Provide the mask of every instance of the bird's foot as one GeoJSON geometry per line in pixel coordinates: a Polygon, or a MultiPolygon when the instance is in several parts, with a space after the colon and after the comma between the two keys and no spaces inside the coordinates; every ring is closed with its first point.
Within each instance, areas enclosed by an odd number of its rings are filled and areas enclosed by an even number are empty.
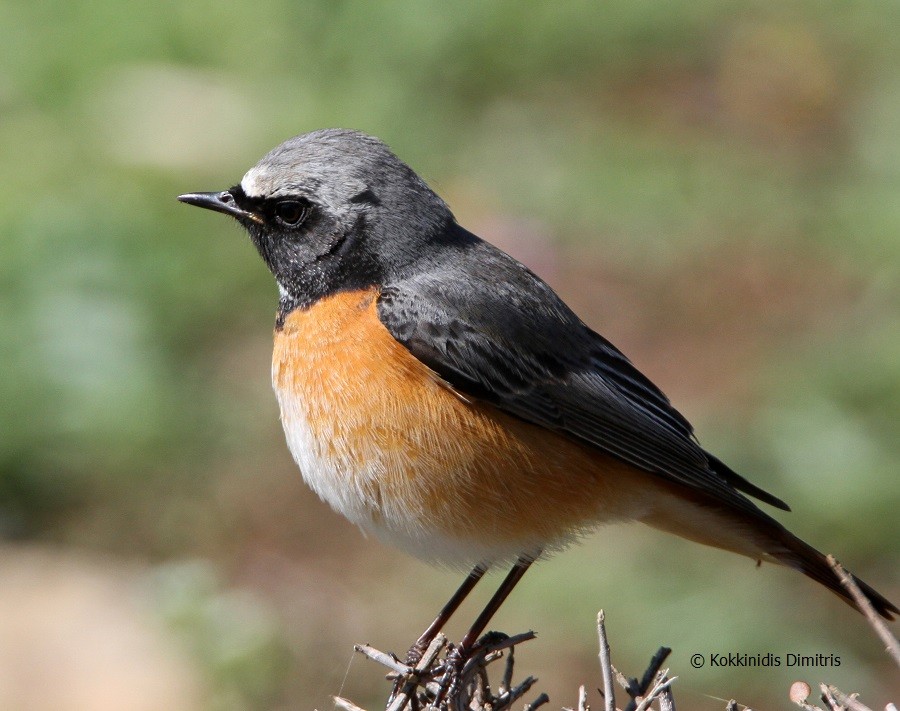
{"type": "Polygon", "coordinates": [[[462,692],[472,679],[473,675],[484,662],[485,656],[491,652],[493,647],[498,643],[508,639],[508,635],[498,632],[488,632],[470,647],[463,644],[455,645],[450,648],[442,665],[443,673],[439,682],[439,690],[433,705],[438,706],[444,698],[456,698],[462,692]]]}
{"type": "Polygon", "coordinates": [[[392,700],[399,696],[408,696],[421,686],[442,677],[443,671],[443,662],[437,658],[448,645],[446,638],[441,633],[430,639],[421,638],[407,651],[405,663],[399,662],[395,668],[394,683],[390,699],[392,700]]]}
{"type": "Polygon", "coordinates": [[[405,661],[408,666],[414,667],[419,663],[429,646],[428,641],[423,642],[420,638],[407,652],[405,661]]]}

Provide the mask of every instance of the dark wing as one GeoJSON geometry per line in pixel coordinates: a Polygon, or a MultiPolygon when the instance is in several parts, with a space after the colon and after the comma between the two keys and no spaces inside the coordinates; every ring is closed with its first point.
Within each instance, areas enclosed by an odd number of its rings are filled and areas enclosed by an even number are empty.
{"type": "Polygon", "coordinates": [[[588,328],[543,281],[503,252],[465,233],[470,239],[445,250],[442,257],[411,275],[383,286],[377,310],[386,329],[415,356],[463,394],[486,401],[508,413],[592,445],[639,468],[703,492],[728,505],[761,514],[755,505],[737,491],[741,490],[782,509],[789,509],[783,502],[746,481],[702,449],[693,436],[692,426],[670,403],[664,394],[609,342],[588,328]]]}

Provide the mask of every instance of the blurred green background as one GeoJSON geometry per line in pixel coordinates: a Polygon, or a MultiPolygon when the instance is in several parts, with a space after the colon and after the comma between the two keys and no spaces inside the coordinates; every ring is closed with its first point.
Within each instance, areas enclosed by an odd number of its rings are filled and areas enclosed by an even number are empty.
{"type": "MultiPolygon", "coordinates": [[[[701,442],[795,509],[779,518],[896,600],[900,599],[897,534],[900,397],[900,4],[876,0],[848,3],[681,0],[536,3],[342,2],[22,2],[0,1],[0,297],[0,709],[326,709],[337,692],[375,709],[387,693],[380,669],[351,655],[355,641],[402,653],[460,579],[364,539],[305,489],[284,445],[268,375],[276,287],[241,230],[224,219],[176,203],[179,192],[228,188],[268,149],[292,135],[328,125],[358,128],[382,137],[447,199],[462,224],[508,250],[544,276],[585,319],[621,347],[695,423],[701,442]]],[[[830,681],[877,707],[900,693],[883,648],[857,614],[803,577],[634,527],[613,527],[531,571],[493,623],[497,629],[540,633],[519,655],[520,670],[538,675],[555,708],[575,703],[578,685],[599,686],[594,623],[597,608],[606,608],[614,664],[637,675],[658,645],[669,644],[678,707],[719,710],[731,696],[755,708],[785,708],[791,680],[830,681]],[[692,653],[839,654],[840,668],[693,670],[692,653]]],[[[498,580],[492,577],[448,630],[459,635],[498,580]]]]}

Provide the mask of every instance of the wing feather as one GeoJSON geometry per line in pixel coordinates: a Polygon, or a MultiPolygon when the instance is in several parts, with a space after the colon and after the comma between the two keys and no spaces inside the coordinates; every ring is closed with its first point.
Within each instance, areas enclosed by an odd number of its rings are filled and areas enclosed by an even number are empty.
{"type": "Polygon", "coordinates": [[[594,446],[637,467],[706,494],[723,503],[754,514],[762,513],[740,490],[785,510],[785,503],[739,476],[699,446],[689,422],[672,406],[667,397],[612,344],[586,326],[545,283],[518,262],[478,239],[452,259],[382,288],[378,303],[379,318],[395,339],[464,396],[489,402],[503,411],[594,446]]]}

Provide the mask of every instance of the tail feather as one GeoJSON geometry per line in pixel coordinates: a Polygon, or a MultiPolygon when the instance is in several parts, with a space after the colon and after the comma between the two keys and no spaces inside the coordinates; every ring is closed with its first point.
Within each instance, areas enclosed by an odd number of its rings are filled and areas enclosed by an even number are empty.
{"type": "MultiPolygon", "coordinates": [[[[854,608],[859,609],[848,590],[842,585],[838,576],[828,563],[826,556],[781,526],[777,524],[779,530],[777,538],[778,547],[768,551],[772,556],[785,565],[799,571],[829,589],[854,608]]],[[[895,615],[900,615],[900,609],[868,584],[851,574],[851,576],[878,614],[889,620],[893,620],[895,615]]]]}
{"type": "MultiPolygon", "coordinates": [[[[666,485],[660,493],[658,504],[641,521],[650,526],[702,544],[734,552],[754,559],[775,562],[797,570],[832,591],[854,608],[859,609],[822,553],[793,534],[777,521],[760,509],[750,512],[728,506],[706,494],[674,485],[666,485]]],[[[879,614],[889,620],[900,614],[900,609],[862,580],[851,576],[879,614]]]]}

